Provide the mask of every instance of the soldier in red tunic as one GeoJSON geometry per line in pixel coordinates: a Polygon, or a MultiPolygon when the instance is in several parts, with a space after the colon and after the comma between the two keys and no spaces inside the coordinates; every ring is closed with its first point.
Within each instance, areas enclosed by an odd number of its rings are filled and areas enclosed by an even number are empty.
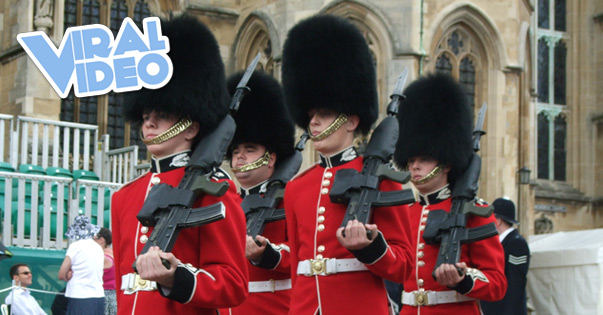
{"type": "MultiPolygon", "coordinates": [[[[229,153],[232,169],[240,185],[241,199],[251,194],[265,194],[269,180],[282,160],[294,154],[294,126],[284,102],[284,97],[281,86],[273,77],[256,71],[251,77],[247,85],[250,89],[242,101],[238,110],[233,116],[236,122],[237,127],[229,153]]],[[[288,313],[291,289],[290,262],[289,247],[287,243],[286,220],[267,222],[261,235],[257,235],[255,240],[247,234],[246,255],[249,260],[249,297],[244,303],[237,307],[221,311],[221,314],[246,314],[279,315],[288,313]]],[[[242,76],[241,72],[227,79],[230,92],[234,94],[236,87],[242,76]]],[[[282,201],[279,207],[283,207],[282,201]]]]}
{"type": "MultiPolygon", "coordinates": [[[[293,289],[289,314],[388,314],[388,299],[383,278],[402,283],[411,273],[411,261],[408,208],[404,206],[374,208],[371,225],[349,220],[345,228],[340,226],[348,205],[332,203],[329,196],[336,172],[343,169],[362,170],[363,160],[352,144],[356,133],[367,134],[378,115],[375,67],[367,43],[356,27],[345,19],[322,14],[302,21],[289,32],[283,53],[283,83],[288,106],[297,125],[307,130],[320,157],[320,162],[297,176],[287,184],[285,195],[285,207],[291,255],[293,289]],[[372,238],[367,238],[367,231],[371,232],[372,238]]],[[[401,185],[385,179],[380,186],[381,191],[401,190],[401,185]]]]}
{"type": "Polygon", "coordinates": [[[139,255],[153,231],[152,227],[143,226],[136,218],[152,186],[164,183],[176,187],[184,175],[186,166],[196,142],[217,127],[218,122],[228,114],[228,94],[223,66],[216,40],[207,28],[192,16],[181,16],[167,22],[162,21],[162,33],[169,38],[171,50],[168,54],[173,64],[173,76],[168,84],[161,89],[153,90],[145,89],[127,94],[124,104],[125,118],[141,128],[142,138],[152,156],[151,171],[131,182],[114,194],[112,205],[112,220],[119,314],[216,314],[216,308],[236,306],[242,303],[247,296],[248,273],[245,256],[245,220],[235,186],[219,168],[213,172],[212,181],[228,181],[230,187],[222,197],[201,194],[194,204],[195,208],[214,204],[221,201],[225,207],[225,219],[198,227],[183,229],[169,254],[154,247],[144,254],[139,255]],[[169,260],[170,269],[162,265],[161,258],[169,260]],[[134,273],[132,266],[135,261],[138,274],[134,273]]]}
{"type": "MultiPolygon", "coordinates": [[[[415,263],[411,277],[404,284],[401,314],[480,314],[479,300],[498,300],[503,297],[507,286],[504,274],[504,253],[497,236],[472,243],[462,245],[460,260],[456,265],[442,264],[435,272],[435,280],[432,276],[439,250],[439,244],[427,245],[422,236],[431,210],[441,210],[450,211],[451,203],[451,192],[456,179],[466,168],[473,152],[472,139],[472,111],[462,87],[447,74],[435,74],[421,78],[410,84],[404,92],[406,99],[399,110],[400,133],[394,158],[398,166],[407,167],[411,174],[411,180],[419,193],[419,201],[409,206],[412,226],[413,259],[415,263]],[[464,272],[460,276],[456,266],[464,272]]],[[[471,227],[481,226],[495,221],[494,216],[486,217],[470,216],[466,226],[471,227]]]]}

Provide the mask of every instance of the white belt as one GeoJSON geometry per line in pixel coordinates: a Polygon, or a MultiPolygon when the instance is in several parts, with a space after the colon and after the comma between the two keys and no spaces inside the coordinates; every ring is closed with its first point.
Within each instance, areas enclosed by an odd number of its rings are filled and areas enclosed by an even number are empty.
{"type": "Polygon", "coordinates": [[[249,292],[251,293],[268,292],[272,292],[286,290],[291,289],[292,287],[291,279],[276,280],[271,279],[267,281],[249,281],[249,292]]]}
{"type": "Polygon", "coordinates": [[[403,292],[402,297],[402,303],[406,305],[418,306],[443,304],[448,303],[456,303],[470,301],[475,300],[475,299],[463,295],[457,292],[452,290],[448,291],[426,291],[422,289],[421,290],[409,292],[403,292]]]}
{"type": "Polygon", "coordinates": [[[365,271],[369,269],[362,263],[354,258],[342,259],[327,258],[323,259],[312,259],[300,261],[298,265],[297,272],[298,275],[312,276],[317,275],[321,275],[325,276],[342,272],[365,271]]]}
{"type": "Polygon", "coordinates": [[[157,290],[157,286],[156,282],[142,279],[140,277],[137,273],[131,273],[122,276],[121,290],[123,290],[125,294],[132,294],[139,291],[153,291],[157,290]]]}

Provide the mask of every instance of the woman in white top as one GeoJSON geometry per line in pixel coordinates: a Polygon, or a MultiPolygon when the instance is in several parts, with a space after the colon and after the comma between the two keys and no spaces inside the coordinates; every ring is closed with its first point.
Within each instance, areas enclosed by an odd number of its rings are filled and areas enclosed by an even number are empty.
{"type": "Polygon", "coordinates": [[[93,238],[99,231],[100,227],[90,224],[90,220],[85,216],[81,215],[76,217],[73,224],[68,229],[66,236],[75,241],[69,247],[67,251],[66,256],[59,270],[59,279],[67,281],[67,285],[65,295],[68,299],[67,315],[78,314],[102,315],[104,310],[103,268],[104,258],[103,249],[93,238]]]}

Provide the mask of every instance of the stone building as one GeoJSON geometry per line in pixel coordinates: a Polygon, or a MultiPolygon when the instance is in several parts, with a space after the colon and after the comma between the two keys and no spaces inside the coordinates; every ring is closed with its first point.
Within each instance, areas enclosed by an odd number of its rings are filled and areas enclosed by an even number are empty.
{"type": "MultiPolygon", "coordinates": [[[[120,113],[120,98],[114,93],[98,97],[61,99],[17,42],[17,34],[36,30],[45,31],[58,46],[67,27],[94,23],[107,24],[115,33],[127,15],[139,24],[147,16],[165,17],[185,11],[195,15],[212,29],[219,42],[228,74],[243,69],[257,53],[261,53],[260,68],[280,79],[282,47],[289,29],[302,19],[311,15],[328,13],[348,18],[363,32],[373,52],[377,73],[382,117],[398,75],[406,66],[410,71],[410,81],[421,74],[437,70],[449,72],[464,85],[477,112],[483,102],[488,104],[481,154],[483,160],[479,196],[488,202],[506,194],[519,204],[520,229],[524,235],[558,231],[603,228],[602,210],[603,178],[603,27],[603,2],[596,0],[510,0],[500,1],[478,0],[395,0],[44,0],[4,1],[0,8],[0,113],[98,125],[99,134],[110,134],[112,147],[116,148],[138,143],[138,133],[123,122],[120,113]],[[530,169],[529,182],[520,181],[520,170],[530,169]]],[[[306,165],[317,159],[310,144],[305,152],[306,165]]]]}

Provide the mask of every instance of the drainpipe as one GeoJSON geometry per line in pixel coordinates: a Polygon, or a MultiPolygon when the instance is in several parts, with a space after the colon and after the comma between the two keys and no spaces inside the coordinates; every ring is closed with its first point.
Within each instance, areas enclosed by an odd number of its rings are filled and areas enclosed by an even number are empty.
{"type": "Polygon", "coordinates": [[[424,4],[424,0],[421,0],[420,5],[420,48],[419,71],[419,75],[420,77],[423,73],[423,64],[426,53],[423,46],[423,38],[424,30],[423,32],[424,14],[424,10],[423,12],[424,4]]]}

